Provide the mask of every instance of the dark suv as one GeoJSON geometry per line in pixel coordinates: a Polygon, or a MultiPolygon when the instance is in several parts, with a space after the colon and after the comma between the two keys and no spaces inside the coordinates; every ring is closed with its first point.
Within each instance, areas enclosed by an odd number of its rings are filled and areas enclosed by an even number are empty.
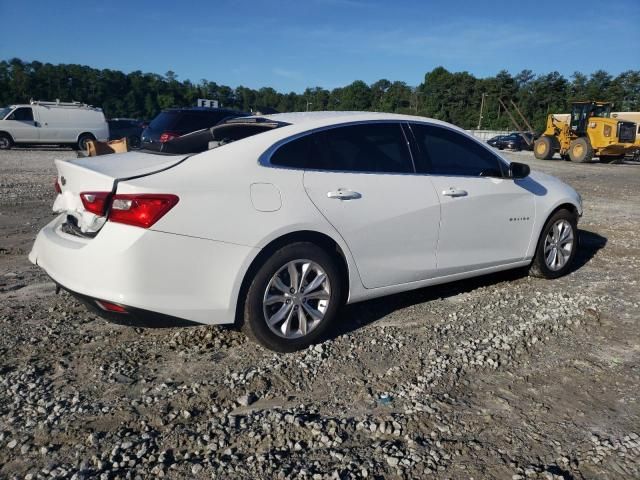
{"type": "Polygon", "coordinates": [[[109,140],[118,140],[126,137],[130,146],[133,148],[139,148],[141,141],[141,135],[145,125],[146,125],[143,121],[134,119],[124,118],[116,118],[108,120],[109,130],[109,140]]]}
{"type": "Polygon", "coordinates": [[[162,150],[163,144],[174,138],[199,130],[212,127],[224,119],[235,117],[246,116],[251,114],[235,110],[197,107],[192,108],[180,108],[170,109],[163,111],[153,119],[149,125],[142,133],[142,148],[154,150],[162,150]]]}

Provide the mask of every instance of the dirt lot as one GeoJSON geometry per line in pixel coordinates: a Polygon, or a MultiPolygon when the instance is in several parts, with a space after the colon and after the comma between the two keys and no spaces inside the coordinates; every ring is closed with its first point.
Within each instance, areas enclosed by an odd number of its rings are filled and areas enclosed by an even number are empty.
{"type": "Polygon", "coordinates": [[[583,165],[560,161],[537,161],[529,154],[508,154],[567,181],[584,196],[585,214],[580,224],[582,244],[575,272],[554,282],[530,278],[518,271],[426,289],[346,307],[331,340],[304,351],[282,356],[260,349],[234,330],[215,327],[143,330],[109,324],[94,316],[66,294],[55,295],[53,283],[25,258],[38,229],[52,217],[54,158],[74,158],[73,151],[20,150],[0,153],[0,478],[8,478],[384,478],[640,478],[640,165],[583,165]]]}

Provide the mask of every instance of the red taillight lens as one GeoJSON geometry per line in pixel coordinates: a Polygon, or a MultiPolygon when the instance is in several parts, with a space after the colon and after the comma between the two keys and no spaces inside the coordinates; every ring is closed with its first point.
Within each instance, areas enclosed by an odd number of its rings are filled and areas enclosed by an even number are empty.
{"type": "Polygon", "coordinates": [[[88,211],[96,215],[100,216],[104,216],[107,202],[110,192],[81,192],[80,195],[84,208],[88,211]]]}
{"type": "Polygon", "coordinates": [[[174,132],[170,132],[166,131],[168,132],[163,132],[160,136],[159,141],[162,143],[168,142],[168,141],[172,140],[172,139],[180,136],[180,134],[174,132]]]}
{"type": "Polygon", "coordinates": [[[54,180],[54,188],[56,192],[56,193],[61,194],[62,192],[60,184],[57,177],[55,177],[54,180]]]}
{"type": "Polygon", "coordinates": [[[126,309],[120,305],[109,302],[102,300],[96,300],[95,303],[103,310],[115,313],[124,313],[124,314],[128,313],[126,309]]]}
{"type": "Polygon", "coordinates": [[[143,228],[149,228],[154,224],[172,208],[177,204],[179,199],[177,196],[168,194],[119,194],[114,196],[111,205],[111,209],[108,217],[109,221],[126,224],[143,228]]]}

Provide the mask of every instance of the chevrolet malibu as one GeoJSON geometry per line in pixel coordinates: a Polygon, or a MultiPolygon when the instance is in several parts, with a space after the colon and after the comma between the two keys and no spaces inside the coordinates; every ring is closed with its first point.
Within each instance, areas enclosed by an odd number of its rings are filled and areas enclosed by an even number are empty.
{"type": "Polygon", "coordinates": [[[536,276],[553,279],[570,271],[578,244],[577,220],[582,214],[581,196],[561,181],[504,158],[457,127],[432,119],[392,114],[353,112],[316,112],[236,118],[168,142],[162,153],[143,151],[57,162],[56,197],[53,209],[59,215],[39,232],[29,258],[46,271],[56,284],[80,297],[107,317],[122,323],[148,325],[185,324],[237,324],[264,347],[283,352],[298,350],[324,338],[341,305],[508,269],[526,267],[536,276]]]}

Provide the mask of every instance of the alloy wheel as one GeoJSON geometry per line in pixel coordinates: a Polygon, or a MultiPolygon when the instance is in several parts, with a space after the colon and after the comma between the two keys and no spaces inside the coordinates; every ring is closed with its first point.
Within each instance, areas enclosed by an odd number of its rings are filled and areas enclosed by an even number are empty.
{"type": "Polygon", "coordinates": [[[328,276],[320,265],[310,260],[304,259],[297,259],[287,263],[276,272],[268,283],[263,299],[263,309],[265,321],[271,331],[282,338],[291,339],[303,337],[318,327],[323,320],[329,306],[331,291],[330,281],[328,276]]]}
{"type": "Polygon", "coordinates": [[[570,257],[574,247],[574,233],[572,225],[565,219],[558,219],[552,226],[545,239],[544,248],[544,256],[546,265],[550,270],[555,271],[559,270],[566,265],[570,257]]]}

